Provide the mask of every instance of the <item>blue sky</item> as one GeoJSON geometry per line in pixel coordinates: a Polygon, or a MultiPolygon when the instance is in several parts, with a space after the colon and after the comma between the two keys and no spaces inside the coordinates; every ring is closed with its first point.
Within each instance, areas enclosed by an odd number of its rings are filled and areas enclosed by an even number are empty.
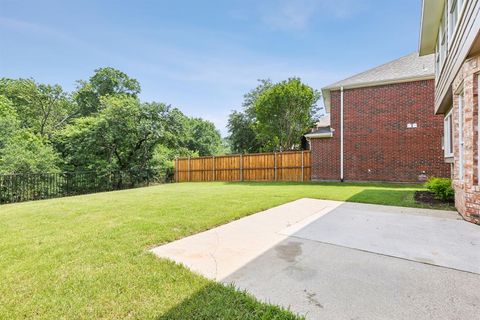
{"type": "Polygon", "coordinates": [[[295,75],[317,89],[353,74],[417,50],[420,9],[420,0],[243,0],[165,1],[161,0],[115,1],[111,0],[49,1],[0,0],[0,77],[33,78],[40,82],[61,84],[66,90],[74,90],[76,80],[89,78],[97,67],[112,66],[139,80],[142,86],[141,100],[164,102],[180,108],[186,115],[203,117],[214,122],[225,136],[228,114],[234,109],[240,109],[243,95],[257,84],[257,79],[269,78],[277,82],[295,75]]]}

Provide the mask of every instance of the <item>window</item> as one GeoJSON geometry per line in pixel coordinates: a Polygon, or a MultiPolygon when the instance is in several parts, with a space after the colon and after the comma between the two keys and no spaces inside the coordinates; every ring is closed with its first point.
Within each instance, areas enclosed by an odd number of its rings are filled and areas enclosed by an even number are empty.
{"type": "Polygon", "coordinates": [[[447,39],[448,27],[448,19],[447,8],[445,8],[440,25],[437,40],[436,57],[436,76],[439,76],[445,60],[447,55],[447,45],[448,37],[447,39]]]}
{"type": "Polygon", "coordinates": [[[450,110],[450,111],[446,116],[444,120],[444,151],[445,157],[452,157],[453,155],[453,127],[452,110],[450,110]]]}
{"type": "Polygon", "coordinates": [[[458,116],[459,136],[458,134],[459,140],[459,163],[458,161],[459,168],[458,173],[459,171],[459,178],[462,182],[464,179],[464,123],[465,119],[464,112],[464,98],[463,91],[458,97],[458,116]]]}
{"type": "Polygon", "coordinates": [[[457,26],[460,16],[461,12],[463,8],[464,0],[450,0],[449,3],[449,16],[448,21],[449,19],[448,27],[450,43],[452,39],[453,41],[453,36],[457,26]]]}

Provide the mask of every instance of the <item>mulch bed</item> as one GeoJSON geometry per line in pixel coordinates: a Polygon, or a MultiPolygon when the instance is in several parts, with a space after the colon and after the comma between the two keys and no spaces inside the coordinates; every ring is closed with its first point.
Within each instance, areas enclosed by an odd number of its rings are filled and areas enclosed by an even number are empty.
{"type": "Polygon", "coordinates": [[[437,205],[441,204],[454,205],[454,201],[446,201],[446,202],[435,198],[435,194],[431,192],[427,191],[416,191],[414,195],[414,198],[416,202],[432,205],[437,205]]]}

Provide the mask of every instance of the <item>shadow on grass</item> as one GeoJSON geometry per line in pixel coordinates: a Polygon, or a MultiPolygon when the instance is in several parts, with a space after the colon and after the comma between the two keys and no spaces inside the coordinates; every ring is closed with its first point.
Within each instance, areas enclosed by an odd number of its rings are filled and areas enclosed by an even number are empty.
{"type": "Polygon", "coordinates": [[[287,319],[305,319],[294,315],[290,312],[279,307],[266,304],[259,302],[247,293],[236,290],[232,285],[226,286],[219,284],[212,284],[207,286],[165,313],[157,318],[157,320],[193,320],[236,319],[240,320],[247,319],[276,319],[280,320],[287,319]]]}

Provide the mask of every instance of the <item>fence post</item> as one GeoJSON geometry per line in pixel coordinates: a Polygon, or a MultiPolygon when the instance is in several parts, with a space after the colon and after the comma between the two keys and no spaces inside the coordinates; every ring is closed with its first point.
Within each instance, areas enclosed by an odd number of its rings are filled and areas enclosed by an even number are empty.
{"type": "Polygon", "coordinates": [[[304,150],[302,150],[301,153],[301,176],[302,174],[301,179],[302,183],[304,180],[304,150]]]}
{"type": "Polygon", "coordinates": [[[174,175],[175,173],[174,181],[177,182],[179,181],[178,172],[179,172],[178,165],[178,157],[176,157],[175,160],[175,170],[174,175]]]}
{"type": "Polygon", "coordinates": [[[190,168],[190,155],[188,158],[188,164],[187,168],[188,172],[187,170],[188,174],[188,179],[189,183],[191,181],[190,168]]]}
{"type": "Polygon", "coordinates": [[[212,165],[213,177],[213,181],[216,181],[216,177],[215,164],[215,156],[212,156],[212,165]]]}
{"type": "Polygon", "coordinates": [[[240,154],[240,181],[243,181],[243,156],[244,155],[240,154]]]}
{"type": "Polygon", "coordinates": [[[274,152],[274,180],[277,181],[277,154],[278,153],[274,152]]]}

